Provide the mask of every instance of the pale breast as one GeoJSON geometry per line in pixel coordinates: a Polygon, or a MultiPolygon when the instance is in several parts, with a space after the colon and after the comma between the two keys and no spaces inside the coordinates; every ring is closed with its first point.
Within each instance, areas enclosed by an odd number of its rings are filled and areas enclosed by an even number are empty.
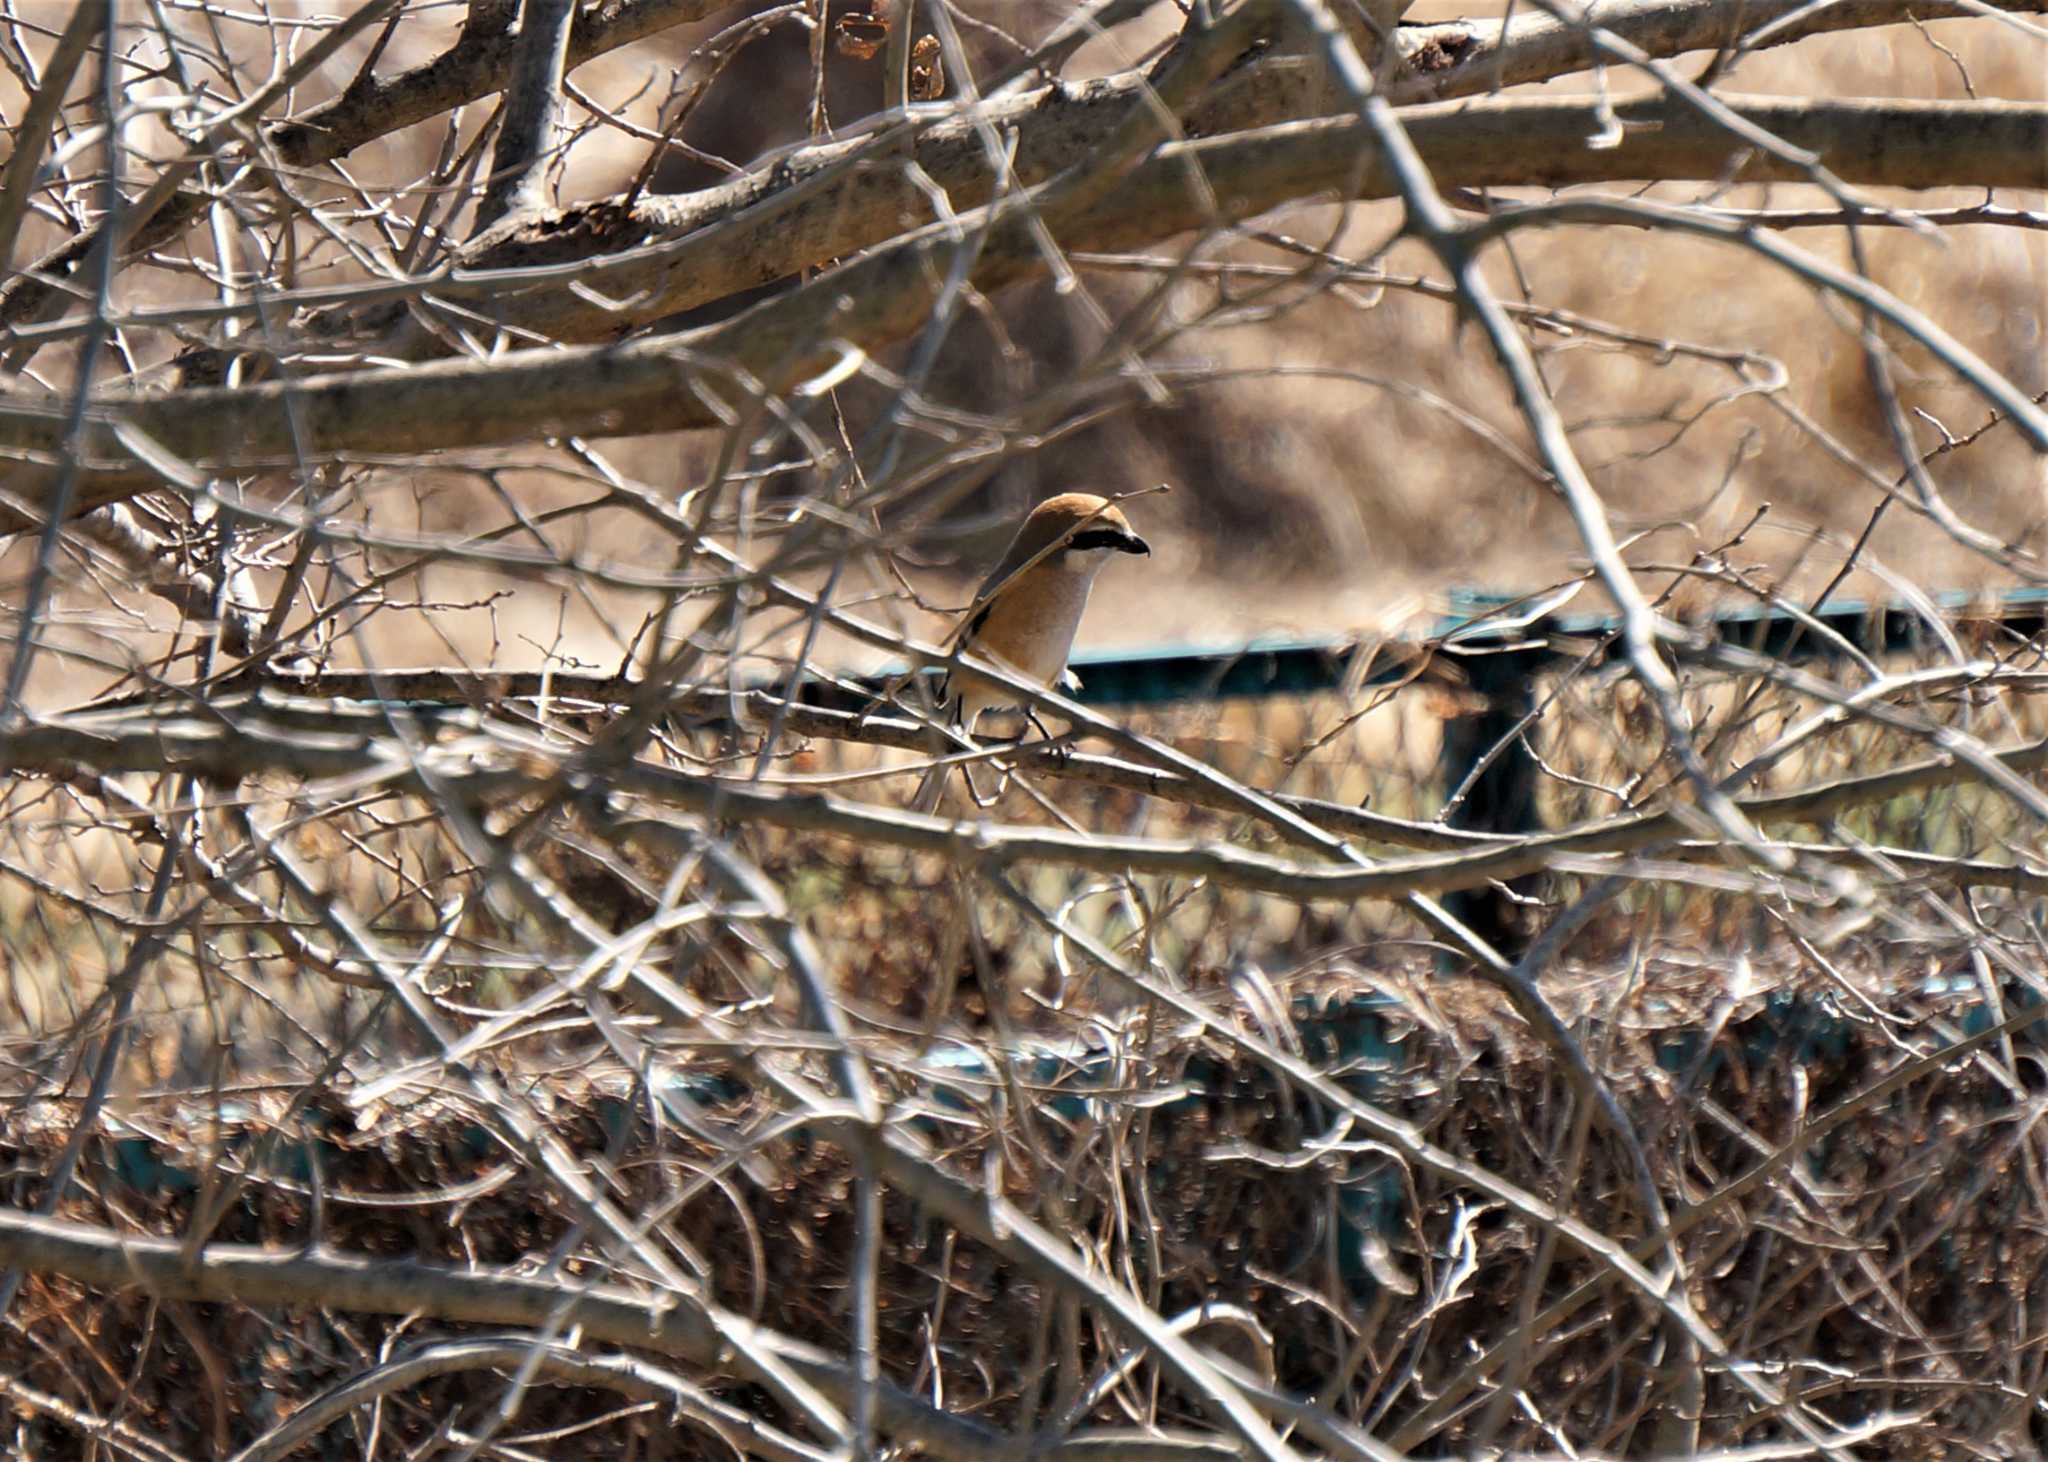
{"type": "MultiPolygon", "coordinates": [[[[1085,609],[1097,564],[1078,572],[1059,569],[1038,576],[996,599],[970,649],[1049,686],[1064,670],[1085,609]]],[[[977,685],[970,692],[969,699],[986,705],[1002,705],[1014,698],[977,685]]]]}

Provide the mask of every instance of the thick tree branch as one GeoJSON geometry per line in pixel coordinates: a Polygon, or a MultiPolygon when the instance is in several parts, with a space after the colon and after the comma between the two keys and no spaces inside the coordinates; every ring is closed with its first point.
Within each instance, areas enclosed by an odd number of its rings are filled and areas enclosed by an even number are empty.
{"type": "MultiPolygon", "coordinates": [[[[496,12],[501,24],[486,30],[465,28],[457,42],[436,59],[384,81],[362,75],[338,96],[295,119],[270,125],[264,133],[270,148],[282,163],[303,168],[340,158],[366,143],[498,90],[513,67],[519,37],[505,27],[512,11],[496,12]]],[[[568,68],[671,27],[704,18],[723,8],[729,0],[605,0],[582,9],[570,34],[566,62],[568,68]]],[[[70,295],[65,285],[89,256],[99,233],[95,230],[66,242],[0,288],[0,323],[15,324],[44,317],[70,295]]],[[[213,200],[204,193],[188,190],[166,204],[126,245],[130,252],[148,251],[176,238],[201,217],[213,200]]]]}
{"type": "MultiPolygon", "coordinates": [[[[518,38],[506,28],[509,8],[494,28],[465,30],[458,42],[432,61],[385,80],[362,76],[337,97],[298,118],[268,126],[265,140],[281,162],[302,168],[343,157],[357,147],[498,90],[513,64],[518,38]]],[[[1738,9],[1739,34],[1731,34],[1723,0],[1621,0],[1601,10],[1604,27],[1659,58],[1739,43],[1762,49],[1830,31],[1999,11],[2020,15],[2048,10],[2048,0],[1934,0],[1908,6],[1897,0],[1845,0],[1816,7],[1805,0],[1752,0],[1738,9]]],[[[1402,103],[1468,96],[1576,72],[1591,63],[1592,50],[1573,28],[1548,16],[1517,13],[1504,26],[1460,21],[1401,27],[1396,36],[1408,73],[1391,81],[1389,96],[1402,103]]],[[[1316,64],[1297,56],[1247,68],[1236,89],[1199,122],[1209,129],[1241,130],[1324,109],[1328,88],[1316,64]]],[[[566,68],[722,9],[721,0],[607,0],[580,13],[569,37],[566,68]]],[[[68,296],[64,285],[88,256],[96,233],[88,233],[51,252],[0,290],[0,324],[15,325],[47,318],[68,296]]],[[[130,244],[136,250],[156,248],[181,234],[206,208],[208,199],[188,192],[160,211],[130,244]]],[[[1133,73],[1060,91],[1061,96],[1139,88],[1144,78],[1133,73]]]]}
{"type": "MultiPolygon", "coordinates": [[[[1924,6],[1909,0],[1833,0],[1818,6],[1807,0],[1746,0],[1738,6],[1723,0],[1604,0],[1598,11],[1599,25],[1658,59],[1721,48],[1767,49],[1828,32],[1981,15],[1986,9],[2020,15],[2048,10],[2048,0],[1932,1],[1924,6]]],[[[1461,21],[1402,27],[1398,41],[1411,73],[1390,82],[1386,94],[1398,104],[1484,93],[1501,87],[1551,79],[1588,68],[1597,57],[1580,28],[1546,15],[1514,11],[1507,24],[1461,21]]]]}
{"type": "Polygon", "coordinates": [[[37,180],[38,168],[53,135],[55,122],[77,69],[104,24],[107,14],[101,7],[80,0],[47,61],[38,87],[13,132],[15,144],[0,185],[0,268],[11,267],[15,243],[37,180]]]}
{"type": "MultiPolygon", "coordinates": [[[[869,157],[859,140],[802,149],[774,168],[691,194],[585,205],[492,235],[431,288],[513,327],[559,341],[605,341],[669,316],[849,257],[932,219],[928,184],[941,186],[955,210],[986,204],[995,183],[973,119],[936,125],[916,138],[911,151],[921,177],[892,156],[869,157]]],[[[1631,128],[1620,147],[1596,153],[1585,145],[1606,125],[1593,98],[1515,99],[1404,112],[1410,132],[1443,187],[1554,186],[1647,178],[1717,178],[1736,161],[1738,146],[1706,118],[1647,97],[1617,108],[1631,128]]],[[[1917,188],[1953,185],[2032,188],[2048,186],[2040,108],[1999,117],[1957,102],[1792,101],[1729,97],[1743,117],[1827,158],[1828,167],[1849,182],[1917,188]]],[[[1015,127],[1014,175],[1034,185],[1083,164],[1130,114],[1143,79],[1116,78],[1077,90],[1050,89],[1000,101],[992,121],[1015,127]]],[[[306,324],[314,350],[355,349],[384,358],[423,359],[444,353],[443,339],[417,323],[407,300],[316,313],[306,324]]],[[[1199,123],[1225,123],[1247,142],[1295,113],[1285,73],[1266,67],[1199,123]]],[[[1231,222],[1285,200],[1232,168],[1228,137],[1216,136],[1198,152],[1231,222]],[[1258,206],[1232,205],[1251,188],[1258,206]]],[[[1305,193],[1346,185],[1357,139],[1329,137],[1330,151],[1305,193]]],[[[1199,209],[1154,196],[1146,204],[1172,211],[1154,238],[1203,224],[1199,209]]],[[[1800,181],[1770,159],[1755,159],[1740,174],[1745,181],[1800,181]]],[[[1357,184],[1361,199],[1392,195],[1376,165],[1357,184]]],[[[1165,177],[1161,156],[1140,170],[1156,196],[1165,177]]]]}
{"type": "MultiPolygon", "coordinates": [[[[216,388],[96,407],[74,509],[83,512],[169,480],[293,465],[300,449],[330,457],[500,445],[549,437],[638,435],[719,425],[720,403],[759,388],[781,392],[843,362],[847,346],[870,352],[903,338],[924,324],[953,248],[953,231],[936,227],[848,264],[725,322],[678,335],[606,347],[515,352],[485,362],[451,361],[231,389],[216,388]]],[[[1421,108],[1405,119],[1423,159],[1447,186],[1552,185],[1645,178],[1722,178],[1738,157],[1728,137],[1689,109],[1646,97],[1618,108],[1630,126],[1621,146],[1597,151],[1583,145],[1600,127],[1596,99],[1502,100],[1421,108]]],[[[1190,192],[1183,169],[1191,156],[1201,166],[1227,219],[1241,219],[1354,184],[1361,197],[1388,196],[1394,187],[1357,121],[1331,119],[1172,145],[1129,174],[1112,197],[1056,227],[1068,249],[1127,248],[1213,221],[1207,198],[1190,192]]],[[[2048,160],[2038,146],[2048,107],[2014,103],[1945,104],[1728,99],[1746,115],[1796,145],[1826,152],[1830,167],[1848,182],[2036,187],[2048,186],[2048,160]]],[[[63,411],[57,402],[0,396],[0,453],[39,468],[62,461],[63,411]]],[[[1013,208],[990,225],[972,277],[986,291],[1031,277],[1047,267],[1024,212],[1013,208]]],[[[709,233],[729,261],[812,230],[813,246],[839,233],[830,207],[783,215],[759,238],[735,224],[709,233]]],[[[1753,157],[1742,178],[1792,180],[1781,163],[1753,157]]],[[[18,499],[34,500],[39,472],[19,472],[7,485],[18,499]]],[[[674,256],[691,271],[707,265],[694,243],[674,256]]],[[[25,513],[0,507],[0,528],[27,526],[25,513]]],[[[715,286],[719,295],[744,285],[729,275],[715,286]]]]}
{"type": "MultiPolygon", "coordinates": [[[[499,90],[514,65],[520,37],[507,26],[514,9],[506,7],[494,28],[480,31],[466,27],[458,41],[433,60],[384,80],[363,76],[339,96],[267,131],[268,142],[284,162],[305,167],[341,157],[363,144],[499,90]]],[[[730,0],[601,0],[581,6],[568,37],[566,64],[570,70],[594,58],[677,26],[701,20],[726,7],[730,0]]]]}
{"type": "Polygon", "coordinates": [[[546,205],[544,162],[556,136],[563,103],[562,91],[572,23],[578,8],[574,0],[523,0],[513,73],[505,93],[504,113],[492,157],[492,174],[474,220],[479,234],[507,213],[536,211],[546,205]]]}

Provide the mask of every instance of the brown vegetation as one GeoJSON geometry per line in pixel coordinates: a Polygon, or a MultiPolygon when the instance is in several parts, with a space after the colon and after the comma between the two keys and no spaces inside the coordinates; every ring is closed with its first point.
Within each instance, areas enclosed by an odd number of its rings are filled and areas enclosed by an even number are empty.
{"type": "Polygon", "coordinates": [[[0,864],[0,1136],[11,1184],[0,1212],[0,1383],[22,1455],[257,1456],[2027,1456],[2048,1448],[2043,1231],[2043,611],[2004,593],[2048,581],[2044,0],[1572,3],[1463,12],[1321,0],[1141,6],[383,0],[347,7],[38,7],[0,2],[12,149],[0,176],[1,526],[10,531],[0,864]],[[1160,552],[1104,578],[1086,629],[1095,645],[1333,641],[1288,694],[1212,693],[1227,652],[1142,706],[1079,705],[1016,687],[1074,742],[972,752],[986,805],[902,811],[936,744],[921,689],[866,672],[925,662],[1022,507],[1057,489],[1139,492],[1124,508],[1160,552]],[[1516,596],[1479,635],[1442,632],[1453,590],[1516,596]]]}

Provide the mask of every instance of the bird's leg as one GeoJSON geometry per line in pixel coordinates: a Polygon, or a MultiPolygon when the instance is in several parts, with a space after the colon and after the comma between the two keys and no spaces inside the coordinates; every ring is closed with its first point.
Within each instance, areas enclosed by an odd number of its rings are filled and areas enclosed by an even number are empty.
{"type": "Polygon", "coordinates": [[[1038,733],[1045,745],[1045,749],[1056,765],[1063,766],[1072,758],[1075,734],[1072,729],[1056,737],[1032,709],[1027,707],[1024,712],[1029,723],[1038,733]]]}
{"type": "MultiPolygon", "coordinates": [[[[959,703],[955,701],[953,715],[954,740],[957,746],[970,751],[978,749],[978,739],[975,735],[981,713],[979,709],[968,713],[959,703]]],[[[963,763],[959,768],[969,798],[977,808],[985,810],[994,804],[1002,791],[1000,781],[995,791],[985,796],[977,789],[971,765],[963,763]]]]}

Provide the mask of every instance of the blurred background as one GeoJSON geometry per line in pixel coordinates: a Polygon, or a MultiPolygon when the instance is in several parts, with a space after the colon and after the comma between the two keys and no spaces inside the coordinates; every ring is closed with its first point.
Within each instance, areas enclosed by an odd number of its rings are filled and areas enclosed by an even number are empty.
{"type": "MultiPolygon", "coordinates": [[[[1144,570],[1105,575],[1083,634],[1086,647],[1415,633],[1462,587],[1518,593],[1558,581],[1584,562],[1564,510],[1515,460],[1528,446],[1488,350],[1443,298],[1414,287],[1432,272],[1418,247],[1396,242],[1397,205],[1288,207],[1205,249],[1202,269],[1177,282],[1151,361],[1174,379],[1163,405],[1131,400],[1101,356],[1106,330],[1148,292],[1169,249],[1078,262],[1086,299],[1037,282],[974,301],[945,342],[927,396],[965,422],[1014,423],[1050,390],[1087,377],[1117,408],[1004,460],[927,521],[901,568],[935,607],[961,604],[1026,506],[1056,490],[1173,487],[1135,507],[1157,556],[1144,570]],[[1275,272],[1300,269],[1305,249],[1326,249],[1383,278],[1273,288],[1275,272]]],[[[1762,584],[1810,594],[1831,577],[1879,499],[1850,457],[1890,480],[1898,469],[1849,315],[1741,250],[1634,229],[1558,228],[1493,252],[1489,274],[1501,297],[1613,328],[1535,334],[1545,375],[1636,564],[1684,566],[1746,529],[1730,560],[1762,584]]],[[[1870,275],[2034,395],[2048,387],[2048,232],[2018,227],[1864,230],[1870,275]]],[[[1813,38],[1743,57],[1721,88],[1764,95],[2023,99],[2048,96],[2039,50],[1994,21],[1942,20],[1813,38]]],[[[549,170],[565,208],[621,192],[641,174],[677,97],[704,79],[684,58],[746,16],[736,7],[598,59],[572,73],[570,144],[549,170]]],[[[729,56],[646,186],[655,194],[706,187],[811,132],[811,35],[785,12],[729,56]]],[[[488,608],[378,616],[363,647],[336,651],[413,664],[447,655],[535,663],[541,645],[585,664],[617,663],[619,606],[603,596],[526,585],[488,608]]],[[[2027,543],[2043,518],[2044,468],[2012,433],[1997,431],[1939,463],[1940,484],[1962,519],[2002,540],[2027,543]]],[[[1903,508],[1879,524],[1865,557],[1931,588],[1981,589],[2010,578],[1903,508]]],[[[445,146],[469,143],[490,112],[480,105],[361,147],[346,164],[363,195],[418,186],[445,146]]],[[[1923,451],[1985,424],[1980,401],[1908,340],[1894,340],[1897,381],[1923,451]]],[[[423,530],[464,522],[493,494],[470,473],[373,473],[363,491],[423,530]]],[[[882,60],[837,43],[866,10],[834,0],[822,119],[845,128],[879,106],[882,60]]],[[[1058,4],[966,5],[961,38],[983,68],[1006,65],[1067,11],[1058,4]]],[[[704,434],[602,444],[616,467],[650,484],[683,490],[713,470],[719,443],[704,434]]],[[[1082,49],[1068,75],[1105,74],[1151,55],[1180,14],[1167,4],[1082,49]]],[[[1814,188],[1686,185],[1642,192],[1736,209],[1814,208],[1827,201],[1814,188]]],[[[575,499],[584,486],[508,453],[487,459],[501,485],[536,513],[575,499]]],[[[386,71],[427,61],[458,34],[461,7],[409,15],[379,63],[386,71]]],[[[168,255],[123,275],[125,303],[212,298],[199,270],[168,255]]],[[[507,585],[485,568],[437,566],[412,584],[420,603],[474,604],[507,585]]],[[[630,514],[582,514],[571,530],[591,551],[632,561],[646,543],[630,514]]],[[[315,232],[300,241],[296,278],[312,287],[360,275],[345,251],[315,232]]],[[[846,429],[857,439],[885,389],[857,380],[840,393],[846,429]]],[[[1850,262],[1842,229],[1807,227],[1784,237],[1836,265],[1850,262]]],[[[802,499],[817,477],[799,470],[763,478],[763,503],[802,499]]],[[[1902,207],[1964,207],[1984,200],[1962,189],[1890,195],[1902,207]]],[[[1493,22],[1501,11],[1426,2],[1408,19],[1493,22]]],[[[1619,70],[1522,90],[1643,89],[1619,70]]],[[[261,27],[218,21],[223,50],[258,56],[261,27]]],[[[330,90],[354,74],[371,44],[359,37],[322,73],[330,90]]],[[[32,216],[23,250],[37,253],[63,234],[32,216]]],[[[1697,609],[1721,591],[1678,582],[1674,603],[1697,609]]],[[[697,324],[745,306],[748,294],[672,322],[697,324]]],[[[139,366],[175,347],[159,336],[133,342],[139,366]]],[[[903,585],[878,575],[850,592],[897,596],[903,585]]],[[[1891,591],[1860,572],[1843,593],[1882,597],[1891,591]]],[[[934,630],[943,622],[904,605],[904,627],[934,630]]],[[[211,243],[201,230],[182,243],[203,265],[211,243]]],[[[0,109],[19,110],[19,84],[0,86],[0,109]]],[[[461,211],[442,225],[457,240],[469,231],[461,211]]]]}
{"type": "MultiPolygon", "coordinates": [[[[1154,358],[1190,373],[1166,407],[1134,407],[1016,458],[941,524],[930,558],[957,596],[999,552],[1011,522],[1039,497],[1081,486],[1108,493],[1170,482],[1175,493],[1138,506],[1159,557],[1149,572],[1106,575],[1085,633],[1089,645],[1388,632],[1440,609],[1455,586],[1524,592],[1555,582],[1584,563],[1563,508],[1474,429],[1476,423],[1521,446],[1527,441],[1486,345],[1443,299],[1365,283],[1319,291],[1304,309],[1264,300],[1235,319],[1227,298],[1270,281],[1250,275],[1178,285],[1180,318],[1199,323],[1154,358]]],[[[1687,563],[1766,511],[1738,555],[1769,581],[1811,594],[1841,559],[1816,533],[1855,537],[1876,503],[1869,485],[1727,363],[1744,352],[1783,367],[1786,403],[1858,458],[1881,466],[1894,455],[1857,340],[1857,322],[1782,273],[1728,247],[1630,229],[1568,228],[1519,238],[1490,274],[1499,293],[1638,332],[1640,342],[1536,336],[1537,350],[1582,457],[1640,562],[1687,563]]],[[[1867,230],[1870,276],[1950,331],[2031,395],[2048,388],[2048,233],[2021,229],[1867,230]]],[[[1993,25],[1963,19],[1816,38],[1743,58],[1722,89],[1759,95],[2042,99],[2048,83],[2038,50],[1993,25]]],[[[994,416],[1018,406],[1095,360],[1104,338],[1092,311],[1041,282],[1001,294],[950,338],[932,391],[953,406],[994,416]]],[[[683,136],[706,152],[739,162],[801,139],[809,97],[806,35],[788,26],[740,53],[729,86],[712,91],[683,136]]],[[[2043,464],[2015,436],[1998,432],[1941,465],[1941,484],[1965,519],[2006,539],[2025,539],[2048,509],[2043,464]]],[[[1396,243],[1397,203],[1290,208],[1257,229],[1413,279],[1433,273],[1420,246],[1396,243]]],[[[2003,576],[1905,512],[1880,525],[1870,552],[1927,585],[1979,588],[2003,576]]],[[[1906,342],[1896,342],[1902,401],[1960,437],[1986,419],[1972,392],[1906,342]]],[[[1816,188],[1665,185],[1642,195],[1746,209],[1815,208],[1829,201],[1816,188]]],[[[1070,76],[1133,65],[1178,22],[1178,9],[1162,3],[1147,25],[1128,26],[1081,52],[1070,76]]],[[[880,64],[834,54],[827,114],[843,123],[879,106],[880,64]]],[[[644,158],[631,141],[597,132],[575,170],[590,197],[621,188],[644,158]]],[[[1135,304],[1156,275],[1133,267],[1083,269],[1087,290],[1112,319],[1135,304]]],[[[659,94],[639,56],[589,86],[613,106],[639,90],[650,126],[659,94]]],[[[1064,5],[983,6],[980,16],[1028,43],[1066,11],[1064,5]]],[[[1213,261],[1298,270],[1301,253],[1246,238],[1208,255],[1213,261]]],[[[689,448],[641,442],[624,458],[653,481],[674,474],[689,448]]],[[[1791,241],[1837,266],[1850,262],[1841,229],[1794,230],[1791,241]]],[[[1501,8],[1425,1],[1407,19],[1497,21],[1501,8]]],[[[1979,203],[1982,190],[1876,193],[1918,209],[1979,203]]],[[[716,169],[674,162],[656,171],[655,187],[706,186],[716,169]]],[[[1017,54],[991,29],[964,35],[990,65],[1017,54]]],[[[1519,91],[1588,91],[1596,78],[1580,75],[1519,91]]],[[[1617,71],[1600,80],[1625,96],[1641,82],[1617,71]]],[[[1939,444],[1939,427],[1918,419],[1923,450],[1939,444]]],[[[1849,592],[1884,592],[1864,577],[1849,592]]]]}

